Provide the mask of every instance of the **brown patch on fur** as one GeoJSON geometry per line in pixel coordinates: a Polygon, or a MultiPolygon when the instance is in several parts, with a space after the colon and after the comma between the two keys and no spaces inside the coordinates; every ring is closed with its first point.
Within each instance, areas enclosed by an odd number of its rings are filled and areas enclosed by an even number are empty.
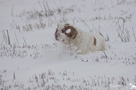
{"type": "Polygon", "coordinates": [[[96,38],[94,36],[94,44],[96,47],[96,38]]]}
{"type": "Polygon", "coordinates": [[[76,29],[72,26],[68,25],[70,24],[65,24],[64,28],[62,29],[62,33],[63,33],[68,37],[74,39],[75,39],[78,33],[76,29]],[[69,29],[71,29],[70,33],[66,33],[66,31],[69,29]]]}

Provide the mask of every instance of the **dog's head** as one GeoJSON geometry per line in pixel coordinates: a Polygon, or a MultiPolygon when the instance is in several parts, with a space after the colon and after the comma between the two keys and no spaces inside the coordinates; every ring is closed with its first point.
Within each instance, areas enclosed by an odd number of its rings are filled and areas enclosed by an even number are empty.
{"type": "Polygon", "coordinates": [[[56,30],[55,35],[55,39],[58,41],[63,41],[73,39],[77,38],[76,37],[78,32],[75,27],[67,23],[65,24],[59,24],[56,30]]]}

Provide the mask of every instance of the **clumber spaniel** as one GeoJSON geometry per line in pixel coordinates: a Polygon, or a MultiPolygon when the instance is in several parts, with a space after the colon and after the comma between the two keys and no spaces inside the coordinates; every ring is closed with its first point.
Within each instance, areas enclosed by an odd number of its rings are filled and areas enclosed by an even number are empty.
{"type": "Polygon", "coordinates": [[[105,40],[104,40],[103,36],[99,35],[100,34],[96,34],[89,32],[85,32],[74,26],[67,23],[65,24],[59,24],[56,30],[55,35],[55,39],[58,41],[60,41],[64,44],[71,46],[76,46],[76,50],[80,52],[77,53],[82,54],[86,54],[90,52],[101,51],[106,50],[105,40]]]}

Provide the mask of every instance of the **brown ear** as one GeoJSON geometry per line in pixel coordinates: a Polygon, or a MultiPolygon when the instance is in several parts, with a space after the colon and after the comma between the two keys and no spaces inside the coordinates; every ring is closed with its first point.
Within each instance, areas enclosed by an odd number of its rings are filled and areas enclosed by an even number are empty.
{"type": "Polygon", "coordinates": [[[72,26],[70,26],[71,32],[71,38],[74,39],[75,39],[78,33],[78,31],[76,30],[77,29],[72,26]]]}
{"type": "Polygon", "coordinates": [[[96,47],[96,38],[94,36],[94,44],[96,47]]]}
{"type": "Polygon", "coordinates": [[[63,32],[66,36],[70,38],[75,39],[75,38],[77,35],[77,31],[74,27],[69,25],[70,24],[65,24],[64,30],[63,28],[62,30],[62,34],[63,32]],[[68,33],[67,32],[68,29],[72,30],[68,33]]]}

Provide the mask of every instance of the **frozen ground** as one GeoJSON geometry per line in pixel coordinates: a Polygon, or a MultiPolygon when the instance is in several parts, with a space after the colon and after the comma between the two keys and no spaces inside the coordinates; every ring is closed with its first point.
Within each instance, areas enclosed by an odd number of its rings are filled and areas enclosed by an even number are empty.
{"type": "Polygon", "coordinates": [[[0,90],[136,90],[136,0],[0,0],[0,65],[0,90]],[[103,52],[99,51],[100,52],[90,53],[86,55],[77,55],[65,50],[54,38],[54,33],[59,22],[68,22],[77,26],[83,30],[87,32],[101,33],[105,37],[106,43],[109,49],[103,52]]]}

